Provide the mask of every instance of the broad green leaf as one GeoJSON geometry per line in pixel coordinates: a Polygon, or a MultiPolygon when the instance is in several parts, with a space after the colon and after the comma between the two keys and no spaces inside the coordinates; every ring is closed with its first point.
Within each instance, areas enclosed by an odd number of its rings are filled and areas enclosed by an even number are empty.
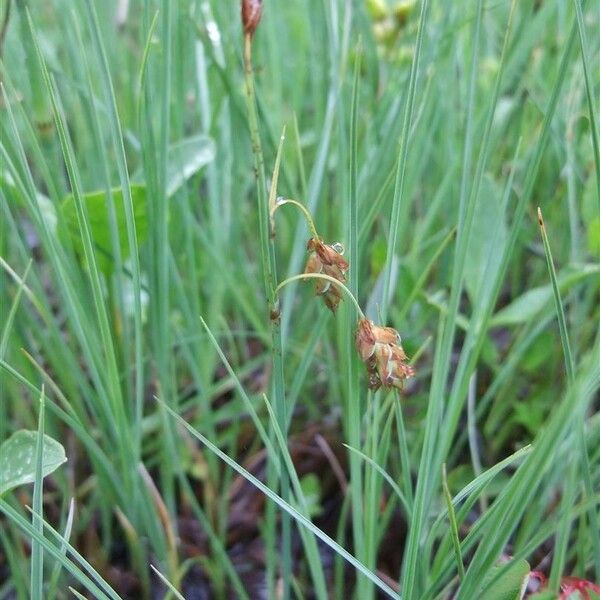
{"type": "MultiPolygon", "coordinates": [[[[99,266],[105,273],[110,271],[114,266],[109,215],[107,202],[110,201],[104,191],[97,191],[82,195],[86,205],[93,242],[96,252],[99,266]]],[[[71,236],[75,249],[83,257],[83,242],[80,234],[74,197],[70,195],[63,200],[60,213],[61,217],[61,231],[71,236]]],[[[148,222],[146,206],[146,187],[142,185],[131,185],[131,192],[138,245],[144,242],[148,233],[148,222]]],[[[123,204],[123,197],[121,188],[115,188],[111,191],[115,212],[119,243],[122,259],[125,260],[129,255],[125,212],[123,204]]]]}
{"type": "Polygon", "coordinates": [[[492,568],[487,576],[486,581],[492,582],[488,588],[485,581],[481,591],[482,593],[481,597],[487,600],[520,600],[522,597],[529,578],[530,566],[527,561],[522,559],[513,562],[497,580],[493,581],[499,570],[505,568],[505,565],[500,565],[492,568]]]}
{"type": "MultiPolygon", "coordinates": [[[[544,286],[533,288],[496,313],[492,319],[491,326],[500,326],[513,325],[529,321],[549,305],[553,298],[552,286],[549,284],[544,286]]],[[[558,283],[561,294],[566,293],[572,286],[589,277],[597,277],[600,272],[600,265],[587,264],[579,267],[566,269],[558,276],[558,283]]]]}
{"type": "MultiPolygon", "coordinates": [[[[211,137],[203,135],[197,135],[179,141],[169,146],[168,151],[167,176],[166,189],[168,198],[172,196],[180,189],[182,185],[203,167],[215,158],[215,145],[211,137]]],[[[132,181],[144,183],[144,173],[140,168],[132,177],[132,181]]]]}
{"type": "MultiPolygon", "coordinates": [[[[19,430],[13,434],[0,445],[0,495],[20,485],[33,482],[35,478],[35,456],[37,436],[37,431],[19,430]]],[[[65,451],[62,445],[47,435],[44,435],[42,466],[42,474],[44,478],[66,461],[65,451]]]]}

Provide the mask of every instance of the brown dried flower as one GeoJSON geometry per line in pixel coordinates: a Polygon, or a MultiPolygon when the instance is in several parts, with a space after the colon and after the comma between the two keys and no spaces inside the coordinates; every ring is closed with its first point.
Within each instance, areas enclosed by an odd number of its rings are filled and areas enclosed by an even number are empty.
{"type": "MultiPolygon", "coordinates": [[[[320,239],[313,237],[307,242],[307,249],[310,253],[305,268],[304,274],[319,273],[327,275],[342,283],[346,282],[345,275],[349,267],[348,262],[342,257],[343,247],[339,244],[334,244],[330,245],[323,243],[320,239]]],[[[318,279],[315,288],[315,293],[324,297],[325,303],[334,313],[341,299],[341,292],[339,288],[329,280],[318,279]]]]}
{"type": "Polygon", "coordinates": [[[262,13],[262,0],[241,0],[241,16],[244,33],[246,35],[253,36],[256,29],[260,21],[262,13]]]}
{"type": "Polygon", "coordinates": [[[371,321],[365,318],[361,318],[358,323],[356,335],[356,346],[361,359],[366,364],[369,380],[368,384],[370,388],[376,390],[381,387],[388,388],[395,387],[402,390],[404,380],[413,376],[415,372],[412,366],[407,363],[407,357],[401,345],[401,338],[397,331],[390,327],[378,327],[371,321]]]}

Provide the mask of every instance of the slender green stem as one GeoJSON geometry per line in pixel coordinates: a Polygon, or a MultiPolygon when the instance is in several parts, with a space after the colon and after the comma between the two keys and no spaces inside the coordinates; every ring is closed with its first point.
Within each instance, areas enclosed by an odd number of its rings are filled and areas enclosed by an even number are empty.
{"type": "Polygon", "coordinates": [[[5,7],[4,15],[2,19],[2,24],[0,28],[0,59],[3,53],[4,43],[9,22],[10,18],[11,0],[7,0],[5,7]]]}
{"type": "Polygon", "coordinates": [[[292,199],[286,198],[279,198],[273,207],[270,212],[271,219],[273,219],[274,215],[278,208],[288,204],[296,206],[303,213],[305,217],[313,238],[320,239],[315,226],[314,222],[310,213],[304,205],[297,201],[292,199]]]}
{"type": "MultiPolygon", "coordinates": [[[[582,62],[589,113],[590,130],[592,141],[595,167],[598,209],[600,214],[600,137],[598,129],[598,113],[595,106],[594,85],[590,78],[589,67],[588,47],[585,28],[585,22],[582,8],[583,4],[582,0],[575,0],[576,15],[582,55],[582,62]]],[[[600,578],[600,573],[597,574],[600,578]]]]}
{"type": "MultiPolygon", "coordinates": [[[[350,267],[348,286],[354,298],[359,299],[359,276],[360,272],[358,222],[358,125],[359,95],[362,57],[362,44],[359,38],[356,49],[350,116],[349,137],[350,141],[348,194],[349,202],[347,222],[350,267]]],[[[356,363],[357,358],[348,339],[353,327],[351,311],[346,311],[346,331],[341,339],[345,342],[345,349],[347,369],[346,379],[347,383],[346,416],[347,437],[351,447],[360,448],[362,443],[362,405],[361,400],[363,393],[360,384],[359,370],[356,363]]],[[[363,487],[363,466],[355,453],[349,454],[351,512],[353,541],[359,558],[363,560],[367,559],[367,546],[365,536],[367,509],[363,487]]],[[[372,598],[374,589],[370,581],[364,577],[357,577],[356,592],[357,597],[372,598]]]]}
{"type": "Polygon", "coordinates": [[[423,0],[421,8],[414,55],[412,61],[406,102],[404,111],[399,153],[398,157],[391,217],[390,222],[390,233],[388,239],[382,301],[382,321],[385,322],[390,302],[390,287],[398,234],[401,222],[403,203],[407,202],[404,196],[406,166],[408,157],[409,137],[415,97],[416,93],[416,86],[419,64],[428,12],[429,0],[423,0]]]}
{"type": "MultiPolygon", "coordinates": [[[[44,536],[43,521],[43,480],[44,476],[42,471],[43,463],[44,436],[45,420],[45,393],[44,386],[42,383],[42,390],[39,402],[39,411],[38,426],[35,457],[35,475],[33,497],[32,525],[36,530],[40,536],[44,536]]],[[[32,538],[32,551],[30,572],[31,600],[42,600],[43,596],[43,561],[44,555],[43,548],[38,540],[32,538]]]]}
{"type": "Polygon", "coordinates": [[[570,385],[574,384],[574,372],[575,370],[573,357],[567,329],[565,314],[563,308],[551,251],[541,209],[538,207],[537,212],[539,225],[545,252],[547,264],[551,280],[553,290],[560,333],[564,354],[567,377],[570,385]]]}
{"type": "Polygon", "coordinates": [[[272,289],[276,280],[273,271],[274,265],[270,259],[268,222],[267,188],[264,161],[259,131],[258,114],[256,103],[252,62],[252,38],[249,34],[244,36],[244,69],[247,111],[249,122],[249,126],[257,180],[258,195],[259,231],[261,258],[264,286],[268,302],[273,303],[272,289]]]}
{"type": "Polygon", "coordinates": [[[460,548],[460,541],[458,533],[458,526],[451,495],[447,479],[446,464],[444,463],[442,467],[442,482],[444,494],[447,506],[449,519],[451,528],[451,536],[455,554],[460,581],[464,580],[465,571],[460,548]]]}
{"type": "Polygon", "coordinates": [[[407,515],[407,520],[410,520],[414,502],[414,493],[411,475],[412,471],[410,456],[407,439],[403,412],[399,392],[394,405],[395,414],[397,425],[397,431],[398,443],[402,473],[402,482],[408,508],[407,515]]]}
{"type": "MultiPolygon", "coordinates": [[[[274,244],[269,232],[269,200],[267,190],[263,152],[259,131],[257,107],[252,62],[252,35],[247,33],[244,37],[244,67],[246,103],[257,183],[257,195],[261,259],[264,287],[270,316],[276,315],[277,292],[275,287],[276,277],[276,265],[274,244]]],[[[274,405],[279,427],[283,431],[287,431],[287,410],[285,399],[283,368],[283,349],[280,318],[270,318],[273,362],[274,405]]],[[[281,577],[283,585],[281,597],[285,600],[290,599],[291,561],[291,519],[284,511],[281,515],[281,577]]],[[[270,596],[274,594],[274,563],[276,556],[273,533],[275,529],[274,514],[267,509],[267,584],[270,596]]],[[[288,501],[290,496],[289,479],[285,471],[279,475],[282,499],[288,501]]],[[[276,192],[279,164],[283,140],[282,135],[272,183],[271,196],[276,192]]],[[[277,476],[270,461],[268,478],[270,483],[275,482],[277,476]]]]}
{"type": "MultiPolygon", "coordinates": [[[[562,301],[548,237],[541,210],[538,206],[538,221],[543,242],[549,274],[551,280],[563,351],[568,382],[570,387],[574,386],[575,378],[575,365],[568,333],[564,308],[562,301]]],[[[569,517],[569,512],[575,499],[576,479],[576,469],[570,469],[564,486],[565,490],[562,503],[565,509],[565,516],[562,520],[557,541],[557,549],[554,556],[550,579],[550,588],[557,591],[560,577],[564,566],[571,525],[569,517]]],[[[588,452],[586,444],[584,414],[577,414],[573,434],[577,439],[577,443],[581,456],[582,477],[586,494],[589,498],[593,496],[593,485],[588,452]]],[[[594,555],[595,569],[600,575],[600,537],[598,533],[597,519],[595,511],[590,509],[588,516],[592,533],[592,540],[594,555]]]]}
{"type": "Polygon", "coordinates": [[[319,273],[309,273],[305,274],[301,274],[290,277],[281,282],[275,289],[277,295],[283,287],[295,281],[310,279],[320,279],[328,281],[338,286],[352,301],[357,311],[361,318],[366,318],[364,313],[355,297],[345,285],[338,280],[328,275],[319,273]]]}

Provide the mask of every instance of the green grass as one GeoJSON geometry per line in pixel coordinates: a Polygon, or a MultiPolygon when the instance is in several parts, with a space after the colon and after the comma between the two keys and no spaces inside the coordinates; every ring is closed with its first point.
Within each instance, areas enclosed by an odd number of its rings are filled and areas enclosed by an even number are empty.
{"type": "Polygon", "coordinates": [[[493,598],[512,593],[527,565],[544,570],[555,592],[564,574],[600,581],[600,155],[599,151],[600,15],[593,1],[412,2],[394,12],[391,1],[266,1],[256,34],[245,46],[237,2],[132,1],[125,22],[116,24],[117,3],[4,0],[0,15],[8,15],[1,53],[0,153],[0,443],[20,428],[39,432],[35,484],[7,492],[0,501],[0,598],[84,597],[113,598],[188,597],[204,585],[213,597],[268,598],[493,598]],[[397,330],[418,374],[401,391],[370,391],[353,341],[359,312],[397,330]],[[344,298],[334,316],[314,293],[315,280],[302,281],[310,228],[296,205],[269,215],[280,196],[305,206],[325,243],[341,242],[350,265],[344,298]],[[43,432],[62,443],[69,461],[45,479],[41,472],[43,432]],[[545,217],[541,238],[536,207],[545,217]]]}

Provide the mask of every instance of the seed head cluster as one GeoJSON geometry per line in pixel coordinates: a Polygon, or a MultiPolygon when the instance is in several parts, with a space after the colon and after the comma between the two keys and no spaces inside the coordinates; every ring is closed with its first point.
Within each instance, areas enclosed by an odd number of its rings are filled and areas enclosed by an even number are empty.
{"type": "MultiPolygon", "coordinates": [[[[367,369],[369,388],[376,390],[380,388],[393,388],[402,389],[404,382],[415,374],[402,347],[399,333],[394,328],[378,326],[364,316],[358,320],[356,335],[356,348],[367,369]]],[[[337,243],[329,244],[322,241],[316,231],[311,215],[299,202],[290,199],[277,203],[270,209],[271,229],[274,235],[273,219],[276,208],[288,204],[295,204],[304,212],[314,234],[307,242],[308,257],[303,275],[321,275],[315,278],[315,294],[322,297],[327,307],[335,314],[342,297],[342,290],[350,294],[345,285],[349,264],[343,256],[343,246],[337,243]]],[[[262,0],[241,0],[241,19],[246,43],[248,48],[262,15],[262,0]]],[[[271,319],[277,319],[279,315],[275,312],[271,314],[271,319]]],[[[354,298],[357,308],[362,316],[362,312],[354,298]]]]}
{"type": "MultiPolygon", "coordinates": [[[[343,247],[339,244],[327,245],[317,238],[310,238],[307,244],[307,248],[309,255],[304,272],[305,274],[318,273],[327,275],[342,283],[346,283],[346,273],[349,267],[348,263],[342,255],[343,247]]],[[[315,288],[315,294],[323,296],[325,304],[334,314],[342,296],[339,288],[330,281],[322,279],[318,279],[315,288]]]]}
{"type": "Polygon", "coordinates": [[[414,368],[407,363],[407,357],[401,344],[401,337],[394,328],[377,326],[371,321],[363,317],[358,323],[356,334],[356,346],[361,359],[366,364],[368,375],[368,383],[370,388],[376,390],[381,387],[402,389],[405,380],[414,375],[414,368]]]}

